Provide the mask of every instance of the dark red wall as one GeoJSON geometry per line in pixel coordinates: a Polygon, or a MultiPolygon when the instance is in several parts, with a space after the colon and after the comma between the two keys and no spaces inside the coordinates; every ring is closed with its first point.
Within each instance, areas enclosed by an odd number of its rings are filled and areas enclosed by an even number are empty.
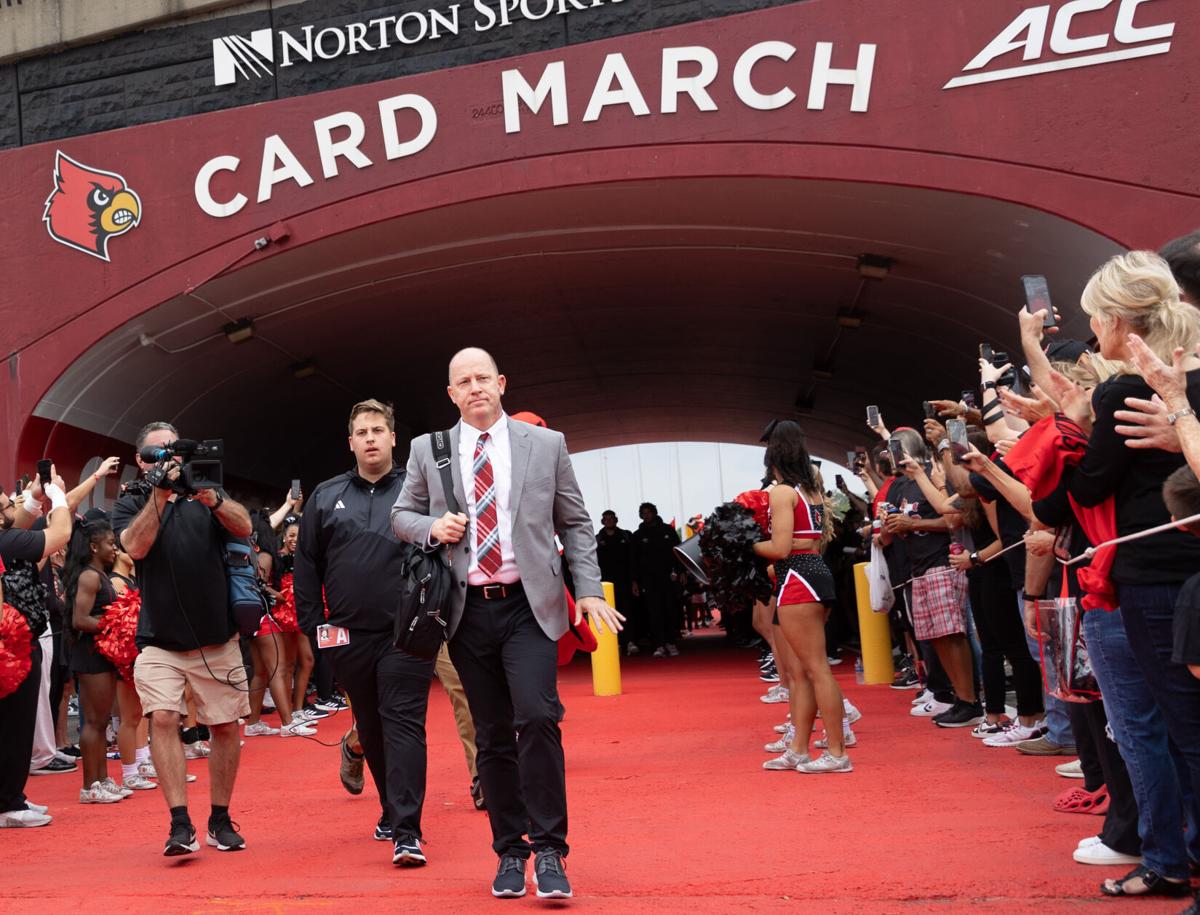
{"type": "MultiPolygon", "coordinates": [[[[273,255],[277,246],[255,254],[252,240],[286,219],[292,247],[395,215],[518,190],[669,175],[763,175],[895,183],[979,194],[1029,205],[1077,222],[1129,246],[1152,245],[1200,223],[1200,186],[1188,100],[1200,89],[1200,7],[1192,0],[1148,0],[1137,9],[1137,25],[1176,22],[1170,54],[948,90],[941,88],[1028,4],[1023,0],[815,0],[805,3],[474,66],[405,78],[0,153],[0,221],[5,239],[0,326],[12,358],[1,376],[0,479],[12,476],[16,447],[33,409],[54,379],[97,340],[134,317],[233,266],[273,255]],[[53,242],[41,222],[58,149],[88,165],[120,173],[140,197],[144,213],[139,227],[110,243],[111,264],[53,242]],[[572,123],[555,128],[546,110],[509,136],[498,112],[502,70],[518,66],[531,82],[555,59],[566,63],[572,123]],[[657,113],[662,48],[698,45],[717,51],[722,71],[709,90],[721,110],[701,113],[684,97],[678,114],[657,113]],[[412,158],[386,162],[375,110],[380,98],[416,92],[434,103],[441,123],[432,146],[412,158]],[[834,43],[833,66],[853,67],[861,42],[878,46],[869,111],[851,113],[849,87],[830,87],[824,111],[805,109],[814,50],[817,41],[834,43]],[[340,177],[323,180],[312,133],[312,120],[350,109],[367,120],[365,152],[376,164],[358,171],[342,160],[340,177]],[[754,111],[734,98],[732,68],[744,49],[766,40],[788,41],[798,49],[791,62],[765,61],[754,71],[763,92],[789,85],[799,98],[781,111],[754,111]],[[653,113],[637,118],[626,108],[609,108],[595,124],[581,119],[605,55],[624,53],[653,113]],[[225,176],[213,184],[220,191],[242,190],[253,200],[234,218],[216,219],[201,212],[193,198],[193,181],[202,163],[222,153],[243,159],[238,181],[225,176]],[[263,138],[279,133],[316,180],[310,187],[279,184],[269,204],[253,203],[263,138]]],[[[1118,0],[1109,9],[1077,17],[1074,35],[1111,31],[1118,0]]],[[[1018,51],[994,66],[1022,64],[1018,51]]]]}

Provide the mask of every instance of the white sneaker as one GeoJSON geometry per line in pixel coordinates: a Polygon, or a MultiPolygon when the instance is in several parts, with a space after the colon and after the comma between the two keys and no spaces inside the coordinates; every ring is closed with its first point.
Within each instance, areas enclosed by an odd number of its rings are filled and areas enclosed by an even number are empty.
{"type": "Polygon", "coordinates": [[[158,788],[157,784],[143,777],[139,774],[134,774],[133,776],[123,779],[123,787],[130,790],[149,790],[158,788]]]}
{"type": "Polygon", "coordinates": [[[854,724],[862,718],[862,713],[848,699],[844,699],[844,708],[845,720],[850,724],[854,724]]]}
{"type": "Polygon", "coordinates": [[[207,742],[199,740],[191,744],[184,744],[185,759],[197,759],[206,758],[210,755],[211,751],[207,742]]]}
{"type": "Polygon", "coordinates": [[[791,724],[787,725],[781,738],[764,746],[764,751],[772,753],[782,753],[789,747],[793,740],[795,735],[795,731],[791,724]]]}
{"type": "Polygon", "coordinates": [[[1055,768],[1056,773],[1063,777],[1069,778],[1080,779],[1085,777],[1082,769],[1082,765],[1080,759],[1076,759],[1070,762],[1057,765],[1055,768]]]}
{"type": "Polygon", "coordinates": [[[668,656],[673,657],[678,657],[679,653],[678,648],[673,644],[669,644],[665,646],[668,656]]]}
{"type": "Polygon", "coordinates": [[[985,720],[981,721],[971,730],[971,737],[978,739],[984,739],[996,736],[1000,734],[1011,724],[1011,720],[1003,717],[994,722],[988,722],[985,716],[985,720]]]}
{"type": "Polygon", "coordinates": [[[783,734],[787,732],[792,726],[789,720],[783,723],[775,726],[774,729],[775,733],[783,734]]]}
{"type": "Polygon", "coordinates": [[[102,788],[110,793],[115,795],[120,799],[131,796],[134,792],[130,789],[127,789],[117,785],[114,779],[110,777],[105,778],[100,784],[102,788]]]}
{"type": "Polygon", "coordinates": [[[790,697],[788,689],[785,687],[777,685],[769,689],[766,694],[760,697],[760,701],[768,704],[785,703],[789,701],[790,697]]]}
{"type": "Polygon", "coordinates": [[[934,698],[932,691],[925,689],[918,693],[911,703],[914,706],[919,706],[925,704],[934,698]]]}
{"type": "Polygon", "coordinates": [[[304,736],[312,736],[318,733],[316,728],[307,725],[302,721],[293,721],[292,723],[282,728],[278,732],[281,737],[304,736]]]}
{"type": "MultiPolygon", "coordinates": [[[[843,738],[844,746],[848,748],[856,746],[857,742],[856,735],[852,732],[843,732],[843,738]]],[[[818,749],[828,749],[828,737],[822,737],[814,742],[813,746],[818,749]]]]}
{"type": "Polygon", "coordinates": [[[52,817],[47,814],[38,812],[28,809],[0,812],[0,828],[28,828],[46,826],[52,822],[52,817]]]}
{"type": "Polygon", "coordinates": [[[97,781],[92,783],[89,788],[80,788],[79,801],[82,804],[110,804],[119,802],[122,799],[120,795],[113,794],[106,790],[102,783],[97,781]]]}
{"type": "Polygon", "coordinates": [[[664,647],[658,647],[652,652],[652,657],[657,658],[662,658],[666,657],[666,653],[664,647]]]}
{"type": "Polygon", "coordinates": [[[34,803],[27,799],[25,803],[28,810],[43,815],[48,814],[49,806],[34,803]]]}
{"type": "Polygon", "coordinates": [[[789,748],[784,751],[783,755],[775,759],[769,760],[763,763],[763,768],[767,770],[796,770],[799,766],[810,762],[810,757],[806,754],[799,754],[789,748]]]}
{"type": "Polygon", "coordinates": [[[924,704],[919,706],[915,706],[911,709],[910,714],[917,717],[932,717],[947,711],[954,706],[950,703],[944,703],[932,698],[924,704]]]}
{"type": "Polygon", "coordinates": [[[280,733],[280,729],[274,728],[261,720],[252,724],[245,725],[243,733],[245,737],[256,736],[271,736],[280,733]]]}
{"type": "Polygon", "coordinates": [[[797,771],[807,774],[842,773],[854,771],[849,757],[845,755],[838,757],[832,755],[826,749],[818,759],[802,763],[797,766],[797,771]]]}
{"type": "Polygon", "coordinates": [[[151,761],[144,761],[138,765],[138,773],[141,777],[149,779],[158,778],[157,773],[153,764],[151,761]]]}
{"type": "Polygon", "coordinates": [[[1083,838],[1078,844],[1076,848],[1083,848],[1098,844],[1102,842],[1102,837],[1098,835],[1094,835],[1083,838]]]}
{"type": "Polygon", "coordinates": [[[1011,724],[999,734],[983,739],[984,746],[1003,748],[1015,746],[1019,743],[1036,738],[1045,733],[1044,722],[1039,722],[1031,727],[1026,727],[1017,721],[1011,724]]]}
{"type": "Polygon", "coordinates": [[[638,655],[640,650],[636,643],[632,642],[627,643],[626,652],[626,657],[632,657],[638,655]]]}
{"type": "Polygon", "coordinates": [[[1143,863],[1141,856],[1128,855],[1115,851],[1101,842],[1090,845],[1079,847],[1074,851],[1072,857],[1077,862],[1083,864],[1106,866],[1123,865],[1135,865],[1143,863]]]}

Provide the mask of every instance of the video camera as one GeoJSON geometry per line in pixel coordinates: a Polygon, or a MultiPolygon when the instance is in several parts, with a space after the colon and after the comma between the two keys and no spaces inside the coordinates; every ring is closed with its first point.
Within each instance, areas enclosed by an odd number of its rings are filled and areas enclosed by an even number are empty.
{"type": "Polygon", "coordinates": [[[173,489],[181,494],[187,495],[203,489],[218,489],[223,487],[223,461],[224,451],[223,440],[208,440],[200,441],[181,439],[161,446],[147,445],[138,453],[143,462],[156,465],[145,477],[153,486],[173,489]],[[179,480],[170,481],[167,476],[172,460],[182,464],[183,472],[179,480]]]}

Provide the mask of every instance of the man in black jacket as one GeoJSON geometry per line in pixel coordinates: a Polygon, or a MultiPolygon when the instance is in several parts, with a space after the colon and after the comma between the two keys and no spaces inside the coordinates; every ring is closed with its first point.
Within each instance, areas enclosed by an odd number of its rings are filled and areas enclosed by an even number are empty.
{"type": "Polygon", "coordinates": [[[405,472],[393,463],[394,417],[392,408],[374,399],[354,405],[349,419],[349,446],[356,459],[356,468],[320,484],[308,499],[301,523],[294,575],[294,586],[299,626],[306,634],[316,634],[338,680],[349,695],[367,764],[376,785],[383,811],[373,837],[394,843],[393,864],[418,867],[427,863],[420,842],[427,767],[425,721],[434,662],[414,657],[393,647],[394,602],[403,576],[401,570],[408,548],[391,533],[390,511],[404,484],[405,472]]]}
{"type": "Polygon", "coordinates": [[[680,602],[676,591],[677,571],[673,548],[681,543],[676,529],[665,524],[654,503],[645,502],[638,509],[643,521],[633,536],[633,594],[640,599],[644,616],[654,648],[653,657],[678,656],[675,642],[678,632],[680,602]]]}

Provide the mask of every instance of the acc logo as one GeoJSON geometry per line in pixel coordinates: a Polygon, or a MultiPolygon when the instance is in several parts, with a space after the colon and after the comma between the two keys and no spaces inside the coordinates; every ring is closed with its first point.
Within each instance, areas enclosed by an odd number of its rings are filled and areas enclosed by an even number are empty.
{"type": "Polygon", "coordinates": [[[140,200],[135,192],[127,188],[124,178],[118,174],[85,166],[58,151],[56,156],[55,188],[47,199],[43,216],[49,235],[56,241],[109,262],[108,241],[139,225],[141,214],[140,200]]]}
{"type": "Polygon", "coordinates": [[[1059,8],[1052,17],[1050,4],[1025,9],[964,68],[963,74],[949,81],[942,89],[950,89],[980,83],[1011,79],[1043,73],[1098,65],[1124,60],[1169,53],[1175,22],[1134,25],[1139,6],[1152,0],[1116,0],[1116,16],[1111,32],[1092,30],[1086,34],[1086,27],[1075,23],[1076,17],[1114,7],[1114,0],[1071,0],[1059,8]],[[1025,64],[976,73],[970,71],[984,70],[993,60],[1021,49],[1025,64]],[[1050,54],[1061,55],[1058,59],[1045,60],[1044,48],[1048,32],[1050,54]]]}

